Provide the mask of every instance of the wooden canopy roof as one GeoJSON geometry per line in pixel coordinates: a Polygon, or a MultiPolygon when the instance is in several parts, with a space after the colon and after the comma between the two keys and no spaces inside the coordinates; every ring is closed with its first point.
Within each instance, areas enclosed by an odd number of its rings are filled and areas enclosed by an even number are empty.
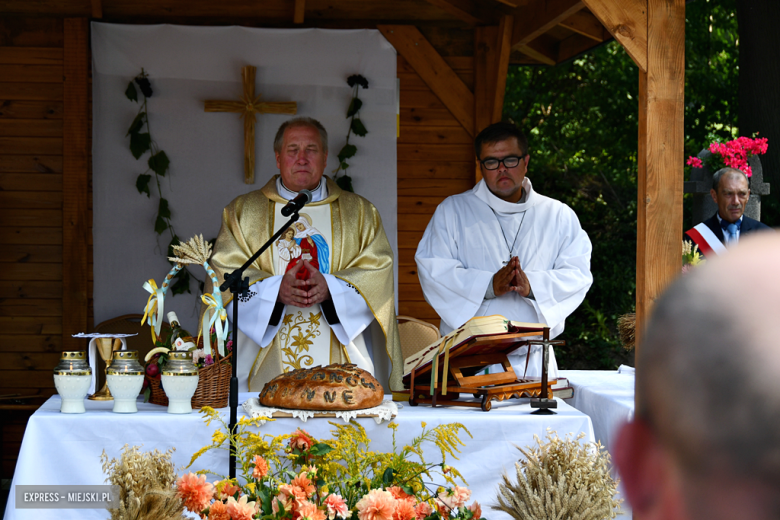
{"type": "Polygon", "coordinates": [[[237,25],[284,28],[306,27],[379,29],[398,51],[398,75],[400,83],[400,136],[398,140],[398,247],[400,313],[434,321],[418,283],[413,253],[431,214],[443,198],[474,186],[475,174],[472,139],[480,129],[501,118],[507,64],[559,64],[614,37],[638,66],[639,97],[637,241],[637,321],[640,332],[654,300],[680,271],[683,177],[683,109],[685,0],[5,0],[0,3],[0,273],[0,349],[10,360],[0,371],[0,390],[53,393],[51,373],[59,352],[82,347],[70,335],[92,327],[91,174],[91,119],[89,77],[89,20],[135,24],[237,25]]]}
{"type": "Polygon", "coordinates": [[[195,25],[239,25],[265,27],[375,28],[379,25],[415,25],[439,52],[445,55],[465,56],[474,53],[474,27],[499,25],[504,16],[513,16],[515,21],[510,40],[509,63],[554,65],[578,55],[613,37],[582,0],[220,0],[11,0],[0,3],[0,14],[6,15],[92,18],[115,23],[173,23],[195,25]]]}

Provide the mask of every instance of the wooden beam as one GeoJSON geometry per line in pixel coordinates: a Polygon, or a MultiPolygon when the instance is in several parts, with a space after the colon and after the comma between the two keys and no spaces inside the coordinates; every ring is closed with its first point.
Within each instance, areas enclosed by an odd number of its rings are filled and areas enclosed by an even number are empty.
{"type": "MultiPolygon", "coordinates": [[[[498,26],[475,27],[474,71],[475,81],[474,88],[475,110],[475,126],[473,136],[492,123],[493,107],[496,87],[496,43],[498,39],[498,26]]],[[[479,168],[477,172],[479,178],[479,168]]]]}
{"type": "MultiPolygon", "coordinates": [[[[512,32],[513,16],[503,16],[498,27],[479,27],[475,29],[475,86],[474,90],[475,106],[475,123],[474,136],[492,123],[500,121],[502,116],[507,72],[511,48],[510,41],[512,32]]],[[[481,170],[476,163],[476,183],[481,179],[481,170]]]]}
{"type": "Polygon", "coordinates": [[[293,23],[297,24],[301,24],[304,22],[305,6],[305,0],[295,0],[294,11],[293,23]]]}
{"type": "Polygon", "coordinates": [[[583,0],[588,9],[596,16],[610,33],[626,50],[629,55],[642,71],[647,71],[648,47],[648,3],[652,0],[583,0]]]}
{"type": "Polygon", "coordinates": [[[102,0],[91,0],[91,10],[93,19],[100,19],[103,17],[102,6],[102,0]]]}
{"type": "Polygon", "coordinates": [[[602,42],[610,37],[609,33],[595,16],[587,10],[583,9],[575,13],[568,18],[560,22],[559,25],[581,35],[589,38],[597,42],[602,42]]]}
{"type": "Polygon", "coordinates": [[[539,38],[525,45],[520,46],[517,50],[544,64],[553,65],[557,64],[558,52],[558,42],[553,38],[547,35],[541,35],[539,38]]]}
{"type": "Polygon", "coordinates": [[[89,24],[87,18],[64,18],[63,83],[64,112],[63,117],[63,178],[62,235],[63,239],[62,260],[62,346],[64,350],[78,350],[81,342],[71,337],[75,333],[88,331],[88,237],[90,225],[88,218],[88,194],[89,140],[88,130],[89,116],[88,96],[89,52],[89,24]]]}
{"type": "Polygon", "coordinates": [[[473,93],[432,46],[414,26],[400,25],[379,25],[377,27],[398,52],[414,69],[470,135],[474,136],[474,111],[475,101],[473,93]]]}
{"type": "Polygon", "coordinates": [[[425,0],[430,4],[435,6],[452,15],[470,25],[481,25],[490,21],[478,14],[474,4],[469,0],[425,0]]]}
{"type": "Polygon", "coordinates": [[[558,57],[557,62],[560,63],[577,56],[591,49],[597,44],[591,39],[579,34],[574,34],[561,41],[558,47],[558,57]]]}
{"type": "Polygon", "coordinates": [[[647,38],[647,71],[639,72],[639,142],[637,250],[637,320],[636,324],[637,338],[641,341],[641,336],[653,303],[672,280],[680,275],[680,253],[683,219],[684,111],[685,35],[685,0],[647,0],[648,25],[647,38]]]}
{"type": "Polygon", "coordinates": [[[503,113],[503,106],[506,87],[506,82],[509,62],[509,58],[511,51],[511,37],[513,33],[514,16],[503,16],[498,28],[496,58],[495,62],[497,67],[493,107],[492,122],[497,122],[501,121],[503,113]]]}
{"type": "Polygon", "coordinates": [[[537,0],[532,4],[521,10],[523,22],[515,25],[512,40],[512,48],[518,50],[548,31],[584,7],[583,0],[537,0]]]}

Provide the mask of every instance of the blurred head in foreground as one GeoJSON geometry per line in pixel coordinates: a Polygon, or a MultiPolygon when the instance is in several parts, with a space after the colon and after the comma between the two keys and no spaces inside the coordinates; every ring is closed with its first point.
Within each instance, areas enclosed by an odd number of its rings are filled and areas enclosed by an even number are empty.
{"type": "Polygon", "coordinates": [[[709,519],[780,519],[780,237],[771,234],[747,238],[731,251],[684,275],[657,301],[637,356],[636,419],[622,428],[614,454],[632,508],[642,520],[709,519]]]}

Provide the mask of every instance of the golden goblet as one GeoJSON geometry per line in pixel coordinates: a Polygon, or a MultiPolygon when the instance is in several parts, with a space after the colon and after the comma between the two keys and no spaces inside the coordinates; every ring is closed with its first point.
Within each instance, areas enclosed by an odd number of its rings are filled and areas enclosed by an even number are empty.
{"type": "MultiPolygon", "coordinates": [[[[122,346],[122,341],[120,338],[104,337],[100,337],[95,339],[98,353],[105,364],[104,375],[107,374],[107,369],[113,357],[113,352],[121,350],[122,346]]],[[[99,400],[103,401],[108,400],[114,400],[107,385],[107,378],[104,378],[104,386],[98,391],[87,398],[91,400],[99,400]]],[[[97,379],[97,372],[95,376],[97,379]]]]}

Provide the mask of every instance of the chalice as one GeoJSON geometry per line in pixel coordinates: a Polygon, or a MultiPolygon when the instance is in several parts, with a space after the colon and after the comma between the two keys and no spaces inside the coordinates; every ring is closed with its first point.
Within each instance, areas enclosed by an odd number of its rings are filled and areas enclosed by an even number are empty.
{"type": "MultiPolygon", "coordinates": [[[[103,337],[98,337],[94,339],[100,358],[105,362],[104,375],[107,375],[107,369],[113,357],[114,352],[122,349],[123,344],[121,338],[103,337]]],[[[91,400],[101,400],[99,401],[114,400],[107,385],[107,377],[105,377],[103,388],[87,398],[91,400]]],[[[97,379],[97,372],[95,376],[97,379]]]]}

